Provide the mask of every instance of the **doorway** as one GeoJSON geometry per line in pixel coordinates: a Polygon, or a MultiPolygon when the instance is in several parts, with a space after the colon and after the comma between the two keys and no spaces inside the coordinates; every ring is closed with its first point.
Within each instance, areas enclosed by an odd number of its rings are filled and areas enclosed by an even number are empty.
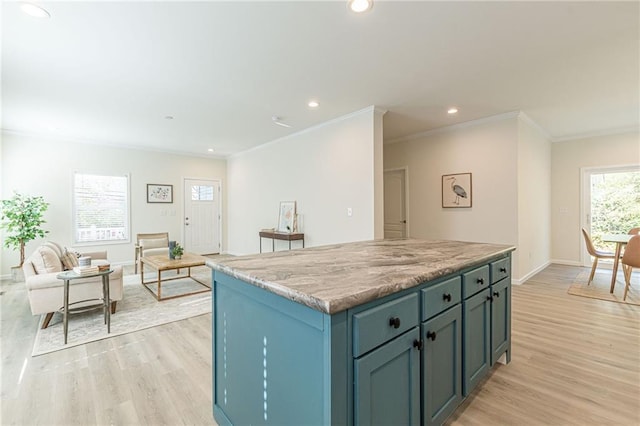
{"type": "MultiPolygon", "coordinates": [[[[581,209],[581,225],[590,235],[596,248],[612,252],[615,251],[615,244],[602,242],[602,234],[623,234],[628,232],[631,228],[640,226],[640,165],[588,168],[582,169],[582,179],[583,201],[581,209]]],[[[582,248],[583,266],[590,266],[592,261],[583,243],[582,248]]]]}
{"type": "Polygon", "coordinates": [[[384,238],[404,238],[408,236],[408,232],[407,195],[406,191],[407,185],[407,171],[404,167],[403,169],[392,169],[384,172],[384,238]]]}
{"type": "Polygon", "coordinates": [[[185,250],[197,254],[218,254],[221,250],[221,228],[220,224],[221,212],[221,186],[220,181],[199,179],[184,179],[184,232],[185,250]]]}

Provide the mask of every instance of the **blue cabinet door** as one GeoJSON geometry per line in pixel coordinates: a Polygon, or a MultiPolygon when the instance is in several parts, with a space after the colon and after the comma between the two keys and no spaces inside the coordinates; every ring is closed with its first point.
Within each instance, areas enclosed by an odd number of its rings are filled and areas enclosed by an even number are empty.
{"type": "Polygon", "coordinates": [[[463,329],[464,339],[463,362],[463,395],[467,396],[475,387],[488,371],[491,363],[491,335],[490,331],[491,321],[491,312],[490,289],[487,289],[463,301],[463,329]]]}
{"type": "Polygon", "coordinates": [[[510,278],[506,278],[501,281],[491,286],[492,307],[491,312],[491,349],[492,347],[491,364],[493,365],[503,353],[507,352],[507,362],[510,362],[510,297],[511,295],[510,278]]]}
{"type": "Polygon", "coordinates": [[[418,425],[420,421],[420,364],[419,351],[413,344],[419,340],[419,328],[415,328],[385,344],[373,351],[359,358],[354,360],[354,425],[418,425]]]}
{"type": "Polygon", "coordinates": [[[462,332],[462,309],[460,304],[421,325],[421,337],[424,343],[422,354],[423,370],[423,387],[422,392],[424,412],[423,425],[440,425],[456,408],[461,401],[462,395],[461,356],[462,332]]]}

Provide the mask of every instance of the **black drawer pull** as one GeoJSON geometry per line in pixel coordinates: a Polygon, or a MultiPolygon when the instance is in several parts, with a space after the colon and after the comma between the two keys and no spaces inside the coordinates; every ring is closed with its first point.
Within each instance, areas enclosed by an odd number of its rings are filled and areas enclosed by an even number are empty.
{"type": "Polygon", "coordinates": [[[477,283],[482,285],[483,283],[484,285],[484,279],[482,278],[478,278],[477,281],[477,283]]]}
{"type": "Polygon", "coordinates": [[[498,270],[501,272],[504,273],[508,272],[507,271],[506,267],[502,267],[498,270]]]}
{"type": "Polygon", "coordinates": [[[493,297],[489,295],[488,297],[487,295],[487,300],[492,301],[493,299],[493,297]]]}
{"type": "Polygon", "coordinates": [[[400,323],[400,318],[396,317],[391,317],[389,320],[389,325],[394,328],[397,329],[400,327],[401,321],[400,323]]]}
{"type": "Polygon", "coordinates": [[[448,301],[446,302],[451,302],[451,294],[446,293],[444,294],[443,295],[443,300],[448,301]]]}
{"type": "Polygon", "coordinates": [[[426,335],[429,340],[435,341],[436,339],[436,333],[434,330],[433,332],[429,331],[426,335]]]}
{"type": "Polygon", "coordinates": [[[419,349],[417,350],[422,350],[423,346],[423,344],[422,340],[417,340],[416,338],[413,343],[413,347],[419,349]]]}
{"type": "Polygon", "coordinates": [[[496,297],[500,297],[500,293],[498,292],[493,292],[493,295],[496,297]]]}

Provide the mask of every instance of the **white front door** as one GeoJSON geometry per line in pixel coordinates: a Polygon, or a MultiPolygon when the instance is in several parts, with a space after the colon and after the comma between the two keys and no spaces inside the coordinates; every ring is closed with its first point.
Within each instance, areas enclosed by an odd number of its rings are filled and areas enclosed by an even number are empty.
{"type": "Polygon", "coordinates": [[[184,232],[185,250],[197,254],[213,254],[220,253],[220,206],[221,186],[219,181],[195,179],[185,179],[184,188],[184,232]]]}
{"type": "Polygon", "coordinates": [[[406,186],[405,182],[406,172],[403,168],[398,170],[390,170],[384,172],[384,238],[403,238],[407,236],[406,194],[406,186]]]}

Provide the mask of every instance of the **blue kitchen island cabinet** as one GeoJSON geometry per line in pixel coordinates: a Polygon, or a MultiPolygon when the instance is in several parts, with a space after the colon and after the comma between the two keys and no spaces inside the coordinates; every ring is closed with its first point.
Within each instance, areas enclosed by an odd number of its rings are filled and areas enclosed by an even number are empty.
{"type": "MultiPolygon", "coordinates": [[[[465,275],[479,268],[494,269],[510,265],[512,246],[447,241],[409,240],[369,241],[239,257],[207,263],[213,270],[213,414],[220,425],[355,425],[383,424],[406,425],[435,425],[443,423],[462,401],[465,351],[465,335],[463,300],[465,275]]],[[[492,288],[487,275],[486,292],[495,291],[502,302],[493,312],[497,326],[492,341],[492,356],[497,357],[510,351],[510,310],[510,266],[492,288]]]]}

